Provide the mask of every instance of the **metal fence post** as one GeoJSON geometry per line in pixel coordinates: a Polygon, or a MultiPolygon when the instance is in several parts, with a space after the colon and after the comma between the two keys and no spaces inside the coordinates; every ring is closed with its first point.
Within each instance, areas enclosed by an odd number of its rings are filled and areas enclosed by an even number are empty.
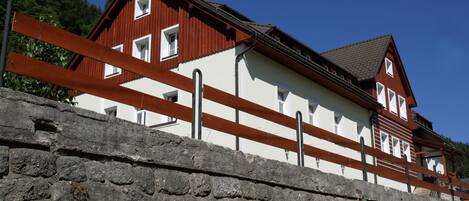
{"type": "Polygon", "coordinates": [[[5,69],[6,59],[7,50],[8,44],[8,40],[10,25],[11,20],[12,4],[12,0],[7,0],[6,10],[4,22],[4,28],[3,33],[1,50],[0,57],[0,87],[3,87],[3,77],[5,69]]]}
{"type": "Polygon", "coordinates": [[[365,145],[364,138],[362,137],[360,137],[361,151],[361,158],[363,166],[362,172],[363,174],[363,179],[364,181],[368,181],[367,170],[367,166],[365,150],[365,145]]]}
{"type": "MultiPolygon", "coordinates": [[[[436,180],[435,181],[436,185],[440,186],[440,184],[439,179],[437,174],[438,174],[436,169],[436,165],[434,165],[433,168],[434,174],[435,172],[436,180]]],[[[438,198],[441,198],[441,194],[438,190],[437,193],[438,198]]]]}
{"type": "Polygon", "coordinates": [[[191,136],[194,140],[195,139],[197,135],[197,139],[201,140],[202,138],[202,128],[201,130],[202,124],[202,106],[203,90],[202,73],[200,69],[194,69],[192,75],[193,82],[194,86],[194,90],[192,94],[192,108],[193,112],[192,121],[192,129],[191,136]]]}
{"type": "Polygon", "coordinates": [[[410,179],[409,164],[407,156],[408,158],[408,156],[404,154],[405,166],[405,173],[407,180],[407,189],[410,194],[412,192],[410,183],[410,179]]]}
{"type": "Polygon", "coordinates": [[[297,126],[297,130],[296,128],[298,147],[298,154],[297,152],[298,158],[298,166],[304,167],[304,151],[303,132],[303,128],[302,113],[299,111],[298,110],[296,114],[297,126]]]}

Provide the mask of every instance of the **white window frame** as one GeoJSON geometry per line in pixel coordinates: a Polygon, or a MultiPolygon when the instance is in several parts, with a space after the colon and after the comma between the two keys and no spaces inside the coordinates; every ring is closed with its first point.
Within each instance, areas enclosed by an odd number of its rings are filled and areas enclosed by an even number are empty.
{"type": "Polygon", "coordinates": [[[136,108],[136,123],[142,125],[146,125],[146,120],[147,114],[146,110],[140,109],[141,108],[136,108]],[[139,120],[139,114],[141,118],[139,123],[139,120]]]}
{"type": "Polygon", "coordinates": [[[359,123],[355,124],[357,125],[357,140],[360,144],[360,138],[363,137],[365,141],[364,131],[365,127],[364,124],[359,123]]]}
{"type": "Polygon", "coordinates": [[[151,54],[152,40],[152,36],[153,35],[149,34],[133,40],[132,45],[132,56],[134,57],[142,60],[149,63],[151,62],[151,54]],[[145,59],[141,59],[141,53],[137,45],[143,41],[145,40],[148,40],[148,48],[145,59]]]}
{"type": "MultiPolygon", "coordinates": [[[[104,79],[106,79],[117,76],[118,75],[122,74],[122,69],[106,63],[105,65],[104,72],[104,79]]],[[[121,52],[123,52],[124,48],[124,45],[122,44],[115,46],[111,49],[121,52]]]]}
{"type": "Polygon", "coordinates": [[[380,138],[381,150],[386,153],[390,154],[391,153],[390,149],[390,145],[389,141],[390,139],[390,135],[387,133],[383,131],[380,131],[380,138]],[[387,141],[383,141],[383,136],[384,136],[388,137],[385,140],[387,141]]]}
{"type": "Polygon", "coordinates": [[[388,94],[389,110],[390,112],[397,115],[398,111],[397,110],[397,94],[392,90],[388,88],[388,94]],[[395,96],[391,96],[392,93],[395,96]],[[391,99],[394,97],[394,100],[391,99]]]}
{"type": "Polygon", "coordinates": [[[400,158],[402,157],[401,152],[401,140],[399,138],[392,136],[392,152],[394,156],[400,158]],[[397,145],[396,143],[397,141],[397,145]]]}
{"type": "Polygon", "coordinates": [[[376,84],[376,89],[377,99],[380,104],[385,108],[387,108],[386,99],[386,88],[382,83],[378,82],[376,84]],[[381,87],[382,89],[381,93],[379,93],[379,88],[381,87]]]}
{"type": "Polygon", "coordinates": [[[286,90],[279,87],[278,86],[277,94],[277,98],[278,112],[284,114],[284,115],[288,115],[286,103],[287,97],[288,99],[289,92],[286,90]]]}
{"type": "Polygon", "coordinates": [[[177,57],[179,53],[178,49],[179,41],[179,24],[177,24],[172,26],[161,30],[161,35],[160,54],[160,61],[162,61],[170,59],[177,57]],[[175,45],[175,52],[174,54],[170,54],[170,46],[168,37],[170,34],[174,34],[175,33],[176,34],[175,45]]]}
{"type": "MultiPolygon", "coordinates": [[[[163,96],[166,101],[170,101],[174,103],[177,103],[179,100],[179,95],[177,90],[173,91],[171,91],[163,94],[163,96]],[[177,100],[175,101],[171,101],[170,98],[172,97],[176,97],[177,100]]],[[[163,123],[168,123],[175,122],[178,120],[174,117],[168,116],[167,115],[163,121],[163,123]]]]}
{"type": "Polygon", "coordinates": [[[343,118],[343,115],[339,113],[335,112],[334,115],[334,133],[340,135],[342,135],[341,127],[343,118]]]}
{"type": "Polygon", "coordinates": [[[316,103],[316,102],[309,100],[308,103],[308,120],[309,124],[316,126],[318,126],[317,117],[316,118],[317,111],[319,104],[316,103]]]}
{"type": "Polygon", "coordinates": [[[104,109],[104,113],[107,115],[117,117],[117,106],[110,106],[112,107],[108,107],[104,109]],[[113,113],[115,114],[112,114],[113,113]]]}
{"type": "Polygon", "coordinates": [[[386,58],[385,59],[385,66],[386,74],[390,76],[391,77],[393,77],[393,63],[390,59],[386,58]]]}
{"type": "Polygon", "coordinates": [[[411,150],[410,143],[403,141],[402,140],[403,151],[403,155],[406,155],[407,157],[407,161],[410,162],[412,161],[411,152],[411,150]],[[407,145],[407,150],[406,148],[407,145]]]}
{"type": "Polygon", "coordinates": [[[399,95],[398,96],[398,102],[399,110],[399,114],[401,118],[402,119],[407,121],[407,110],[406,99],[403,97],[399,95]]]}
{"type": "Polygon", "coordinates": [[[139,7],[138,3],[142,1],[143,0],[135,0],[134,11],[134,20],[136,20],[142,18],[151,14],[151,1],[153,0],[147,0],[148,2],[148,6],[147,4],[148,8],[147,7],[148,11],[149,12],[144,13],[142,11],[140,15],[139,12],[138,14],[139,10],[141,11],[141,9],[139,9],[139,7]]]}

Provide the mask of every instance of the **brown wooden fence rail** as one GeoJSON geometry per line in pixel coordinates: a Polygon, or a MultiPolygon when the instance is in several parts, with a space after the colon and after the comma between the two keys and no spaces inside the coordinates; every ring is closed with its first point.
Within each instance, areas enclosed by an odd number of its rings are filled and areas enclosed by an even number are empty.
{"type": "MultiPolygon", "coordinates": [[[[184,121],[191,122],[192,118],[192,108],[177,104],[111,83],[105,80],[93,78],[85,75],[14,53],[9,53],[7,65],[8,71],[76,90],[161,114],[174,117],[184,121]]],[[[190,93],[194,93],[193,80],[180,74],[159,68],[153,64],[148,63],[68,32],[38,21],[32,18],[16,12],[12,24],[12,31],[40,40],[101,62],[110,64],[159,82],[181,89],[190,93]]],[[[203,126],[240,137],[287,150],[297,152],[299,147],[295,141],[262,131],[209,114],[203,112],[203,126]]],[[[204,84],[204,98],[293,129],[297,129],[297,122],[294,118],[287,116],[265,107],[240,98],[204,84]]],[[[412,185],[447,194],[453,194],[448,186],[452,185],[458,188],[469,189],[469,184],[454,179],[451,185],[448,178],[411,162],[410,171],[437,178],[447,186],[438,186],[434,184],[425,182],[415,177],[409,177],[405,174],[385,167],[380,167],[367,164],[366,167],[369,172],[386,178],[404,183],[408,182],[412,185]]],[[[331,142],[356,151],[361,152],[360,143],[308,124],[303,124],[303,131],[308,135],[331,142]]],[[[356,160],[307,145],[304,145],[304,153],[309,156],[315,157],[362,171],[363,165],[361,161],[356,160]]],[[[378,149],[366,146],[364,150],[366,154],[397,164],[404,165],[408,163],[404,160],[383,152],[378,149]]],[[[469,195],[455,190],[454,195],[469,200],[469,195]]]]}

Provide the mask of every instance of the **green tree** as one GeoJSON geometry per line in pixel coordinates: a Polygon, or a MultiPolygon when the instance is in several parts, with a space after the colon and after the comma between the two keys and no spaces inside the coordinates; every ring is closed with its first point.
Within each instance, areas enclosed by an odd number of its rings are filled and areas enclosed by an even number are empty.
{"type": "MultiPolygon", "coordinates": [[[[88,34],[96,23],[99,18],[101,11],[94,5],[89,4],[86,0],[13,0],[13,11],[18,11],[22,13],[33,17],[47,23],[66,30],[76,34],[84,36],[88,34]]],[[[14,33],[10,33],[9,39],[8,50],[19,53],[43,61],[63,67],[65,67],[74,54],[60,48],[14,33]]],[[[73,99],[67,89],[47,83],[11,73],[5,73],[4,78],[6,87],[55,100],[73,104],[73,99]]],[[[4,22],[5,4],[0,5],[1,17],[1,21],[4,22]]]]}

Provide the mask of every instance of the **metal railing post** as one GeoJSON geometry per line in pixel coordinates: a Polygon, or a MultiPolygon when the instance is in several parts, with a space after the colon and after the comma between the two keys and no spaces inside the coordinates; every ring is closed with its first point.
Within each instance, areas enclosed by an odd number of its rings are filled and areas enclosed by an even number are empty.
{"type": "Polygon", "coordinates": [[[298,161],[298,166],[303,167],[304,167],[304,151],[303,132],[303,128],[302,113],[299,111],[297,111],[296,116],[297,123],[297,127],[296,131],[297,135],[298,149],[297,157],[298,161]]]}
{"type": "Polygon", "coordinates": [[[4,22],[4,27],[2,41],[0,57],[0,87],[3,87],[3,79],[5,68],[7,51],[8,43],[8,39],[10,27],[11,18],[12,6],[12,0],[7,0],[6,3],[6,10],[4,22]]]}
{"type": "MultiPolygon", "coordinates": [[[[438,174],[436,169],[436,165],[434,165],[433,168],[434,174],[435,172],[436,179],[435,181],[436,185],[440,186],[440,184],[439,179],[437,174],[438,174]]],[[[441,198],[441,194],[440,191],[437,190],[437,197],[440,198],[441,198]]]]}
{"type": "Polygon", "coordinates": [[[201,140],[202,138],[202,128],[201,130],[202,124],[202,106],[203,90],[202,73],[200,69],[194,69],[192,75],[193,82],[194,86],[194,91],[192,94],[192,108],[193,112],[192,121],[192,129],[191,136],[194,140],[195,139],[197,135],[197,139],[201,140]]]}
{"type": "Polygon", "coordinates": [[[365,150],[365,145],[364,138],[362,137],[360,137],[361,151],[361,158],[363,166],[362,172],[363,174],[363,179],[364,181],[368,181],[367,170],[367,166],[365,150]]]}
{"type": "Polygon", "coordinates": [[[407,181],[407,189],[408,193],[411,193],[412,192],[410,182],[410,177],[409,164],[407,156],[408,158],[408,156],[404,154],[405,166],[405,173],[407,181]]]}

